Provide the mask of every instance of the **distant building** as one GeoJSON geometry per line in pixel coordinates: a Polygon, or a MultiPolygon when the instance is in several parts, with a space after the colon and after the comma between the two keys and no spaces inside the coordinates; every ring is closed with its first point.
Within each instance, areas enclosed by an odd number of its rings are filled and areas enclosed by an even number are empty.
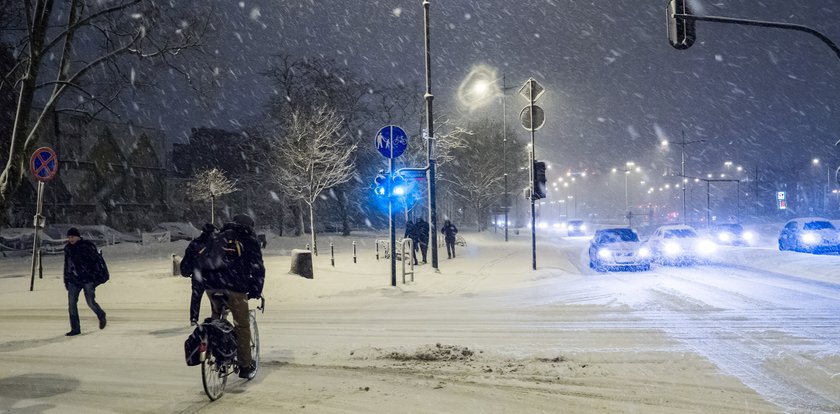
{"type": "MultiPolygon", "coordinates": [[[[165,138],[164,131],[123,123],[90,119],[58,113],[55,119],[46,120],[36,146],[50,146],[57,152],[60,166],[57,178],[45,186],[44,209],[48,223],[103,224],[125,231],[151,228],[167,214],[166,191],[165,138]]],[[[30,226],[34,214],[37,182],[28,173],[16,193],[12,205],[13,227],[30,226]]]]}

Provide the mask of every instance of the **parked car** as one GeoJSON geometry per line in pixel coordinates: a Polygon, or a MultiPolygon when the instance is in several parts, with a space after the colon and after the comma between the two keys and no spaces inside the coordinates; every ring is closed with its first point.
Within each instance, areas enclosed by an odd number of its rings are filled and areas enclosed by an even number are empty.
{"type": "Polygon", "coordinates": [[[819,253],[836,252],[840,251],[840,235],[832,223],[826,219],[817,217],[791,219],[787,222],[781,231],[779,237],[779,249],[815,253],[819,253]]]}
{"type": "Polygon", "coordinates": [[[712,226],[710,233],[712,238],[719,244],[734,245],[750,245],[755,243],[755,236],[752,232],[745,230],[741,224],[733,223],[729,223],[725,224],[719,224],[712,226]]]}
{"type": "Polygon", "coordinates": [[[635,270],[650,270],[651,262],[651,252],[648,247],[642,244],[635,230],[628,228],[611,228],[596,231],[590,243],[589,252],[589,267],[603,272],[609,268],[625,268],[635,270]]]}
{"type": "Polygon", "coordinates": [[[569,220],[566,227],[567,229],[567,233],[569,237],[576,236],[582,236],[586,234],[587,227],[584,221],[575,219],[576,220],[569,220]]]}
{"type": "Polygon", "coordinates": [[[168,231],[170,234],[170,241],[187,240],[191,240],[201,234],[201,231],[190,223],[186,222],[162,222],[157,225],[157,231],[168,231]]]}
{"type": "Polygon", "coordinates": [[[669,225],[659,227],[648,240],[648,245],[655,260],[661,263],[675,264],[679,265],[686,264],[693,264],[699,262],[708,262],[716,251],[717,245],[710,240],[699,237],[694,228],[686,225],[669,225]]]}

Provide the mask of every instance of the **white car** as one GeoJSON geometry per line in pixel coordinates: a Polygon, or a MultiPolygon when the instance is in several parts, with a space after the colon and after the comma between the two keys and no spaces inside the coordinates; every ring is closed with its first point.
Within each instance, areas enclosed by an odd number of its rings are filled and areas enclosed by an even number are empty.
{"type": "Polygon", "coordinates": [[[601,272],[611,268],[621,268],[631,270],[650,270],[651,254],[649,248],[642,245],[635,230],[628,228],[611,228],[596,231],[594,236],[590,242],[589,253],[589,267],[601,272]]]}
{"type": "Polygon", "coordinates": [[[717,245],[710,240],[699,237],[694,228],[686,225],[669,225],[658,228],[648,240],[648,245],[655,260],[661,263],[680,264],[691,264],[699,262],[708,262],[717,250],[717,245]]]}
{"type": "Polygon", "coordinates": [[[809,218],[799,218],[788,221],[781,231],[779,238],[779,250],[789,250],[814,253],[823,253],[836,252],[840,251],[840,235],[831,222],[826,219],[817,217],[811,217],[809,218]]]}

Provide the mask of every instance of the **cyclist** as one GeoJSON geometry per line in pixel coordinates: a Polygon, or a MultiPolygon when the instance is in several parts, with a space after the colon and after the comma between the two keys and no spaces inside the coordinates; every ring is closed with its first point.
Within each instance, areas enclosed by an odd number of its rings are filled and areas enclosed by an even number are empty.
{"type": "Polygon", "coordinates": [[[240,378],[252,379],[255,374],[255,368],[251,355],[248,299],[261,297],[264,281],[265,270],[258,240],[254,231],[254,221],[250,216],[243,214],[234,217],[232,222],[225,224],[219,232],[223,233],[230,230],[236,233],[237,239],[241,244],[241,256],[237,263],[224,270],[203,275],[206,292],[211,304],[213,318],[217,319],[221,317],[222,311],[226,305],[233,316],[237,340],[237,349],[240,378]],[[221,292],[225,299],[219,299],[213,295],[221,292]]]}

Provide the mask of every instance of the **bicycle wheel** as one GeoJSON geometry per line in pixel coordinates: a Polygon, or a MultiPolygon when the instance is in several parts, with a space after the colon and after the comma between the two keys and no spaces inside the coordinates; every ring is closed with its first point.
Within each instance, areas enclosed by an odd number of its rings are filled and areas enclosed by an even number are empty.
{"type": "Polygon", "coordinates": [[[259,368],[260,362],[259,347],[260,349],[259,340],[259,333],[256,318],[256,310],[249,310],[249,319],[251,334],[251,352],[253,363],[255,368],[254,373],[255,375],[259,368]]]}
{"type": "Polygon", "coordinates": [[[219,364],[217,360],[208,347],[205,358],[202,362],[202,381],[205,393],[211,401],[215,401],[224,394],[227,378],[226,367],[219,364]]]}

